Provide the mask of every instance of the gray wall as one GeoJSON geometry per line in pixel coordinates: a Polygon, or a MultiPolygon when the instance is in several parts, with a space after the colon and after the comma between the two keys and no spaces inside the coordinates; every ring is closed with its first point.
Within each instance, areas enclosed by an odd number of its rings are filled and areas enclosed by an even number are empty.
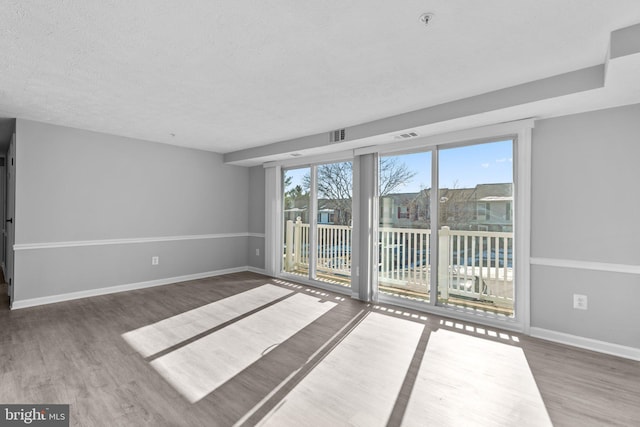
{"type": "Polygon", "coordinates": [[[17,152],[16,245],[48,243],[235,233],[244,233],[245,236],[147,243],[16,250],[15,271],[15,301],[33,298],[247,266],[248,247],[248,205],[249,169],[223,164],[220,154],[194,150],[23,120],[17,120],[17,152]],[[151,266],[151,256],[160,256],[159,266],[151,266]]]}
{"type": "MultiPolygon", "coordinates": [[[[531,254],[533,258],[619,264],[636,266],[640,265],[640,166],[640,105],[623,107],[538,121],[533,132],[532,155],[532,225],[531,254]]],[[[531,267],[531,326],[633,347],[640,347],[640,312],[636,306],[640,298],[640,275],[634,274],[537,265],[531,267]],[[573,309],[573,297],[574,293],[588,295],[588,307],[586,311],[573,309]]]]}
{"type": "Polygon", "coordinates": [[[256,166],[249,169],[249,186],[248,190],[249,200],[249,233],[258,234],[262,236],[250,236],[249,241],[248,266],[264,270],[265,264],[264,252],[265,248],[265,240],[264,236],[265,230],[265,172],[263,166],[256,166]],[[257,249],[260,255],[255,254],[257,249]]]}

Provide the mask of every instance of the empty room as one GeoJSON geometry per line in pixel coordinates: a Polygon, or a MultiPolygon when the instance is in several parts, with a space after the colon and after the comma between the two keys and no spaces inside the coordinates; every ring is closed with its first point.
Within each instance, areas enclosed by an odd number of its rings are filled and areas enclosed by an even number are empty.
{"type": "Polygon", "coordinates": [[[10,0],[0,7],[0,223],[0,426],[631,426],[640,423],[640,263],[640,1],[605,0],[273,2],[10,0]]]}

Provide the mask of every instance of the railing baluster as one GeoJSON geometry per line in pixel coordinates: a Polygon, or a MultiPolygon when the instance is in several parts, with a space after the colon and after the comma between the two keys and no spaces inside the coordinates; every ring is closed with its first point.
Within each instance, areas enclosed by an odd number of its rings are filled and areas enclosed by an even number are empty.
{"type": "Polygon", "coordinates": [[[450,273],[449,276],[449,287],[452,289],[457,288],[457,284],[454,284],[453,278],[454,276],[455,265],[454,258],[454,254],[455,256],[457,251],[456,244],[456,231],[451,231],[450,243],[449,248],[449,264],[448,268],[450,273]]]}
{"type": "Polygon", "coordinates": [[[469,244],[469,236],[465,236],[464,239],[464,263],[463,261],[464,267],[464,284],[468,283],[469,278],[468,271],[468,258],[469,250],[468,252],[469,244]]]}
{"type": "Polygon", "coordinates": [[[378,265],[376,266],[378,271],[379,277],[384,277],[384,255],[382,254],[384,246],[384,230],[380,229],[377,236],[378,240],[378,244],[377,246],[378,250],[377,257],[377,261],[378,265]]]}
{"type": "MultiPolygon", "coordinates": [[[[491,278],[491,236],[487,236],[487,276],[490,280],[491,278]]],[[[482,285],[480,288],[480,294],[482,294],[482,285]]]]}
{"type": "Polygon", "coordinates": [[[407,280],[404,278],[407,276],[407,272],[405,266],[405,259],[407,256],[406,242],[405,241],[407,237],[407,235],[406,231],[404,231],[400,233],[400,248],[402,252],[402,256],[399,258],[401,259],[400,266],[400,277],[403,281],[407,280]]]}
{"type": "Polygon", "coordinates": [[[414,230],[411,234],[412,246],[413,259],[412,263],[413,267],[410,273],[411,273],[411,278],[414,284],[417,282],[416,272],[418,267],[418,263],[417,242],[417,234],[414,230]]]}
{"type": "Polygon", "coordinates": [[[393,236],[392,248],[392,252],[391,257],[392,255],[393,277],[395,280],[399,279],[398,262],[398,256],[399,258],[397,243],[399,240],[399,232],[396,231],[393,236]]]}
{"type": "Polygon", "coordinates": [[[393,230],[391,237],[390,243],[388,249],[389,253],[390,279],[396,279],[397,274],[396,269],[395,248],[395,244],[397,237],[397,232],[393,230]]]}
{"type": "Polygon", "coordinates": [[[476,244],[477,244],[476,240],[476,236],[475,235],[471,237],[471,248],[472,254],[471,252],[472,279],[472,283],[475,282],[475,277],[476,273],[475,269],[476,265],[475,261],[476,253],[476,244]]]}
{"type": "Polygon", "coordinates": [[[500,252],[500,241],[499,237],[494,237],[495,254],[496,254],[494,266],[494,280],[498,281],[500,266],[499,268],[500,264],[502,257],[502,256],[500,252]]]}
{"type": "MultiPolygon", "coordinates": [[[[503,271],[503,289],[507,289],[507,274],[509,266],[508,265],[508,259],[509,261],[508,254],[509,250],[507,249],[509,248],[508,243],[508,238],[504,236],[503,241],[504,252],[503,271]]],[[[513,293],[510,297],[513,299],[513,293]]]]}
{"type": "Polygon", "coordinates": [[[386,249],[387,253],[388,277],[393,280],[394,274],[393,267],[392,248],[394,236],[394,231],[389,231],[388,240],[386,249]]]}

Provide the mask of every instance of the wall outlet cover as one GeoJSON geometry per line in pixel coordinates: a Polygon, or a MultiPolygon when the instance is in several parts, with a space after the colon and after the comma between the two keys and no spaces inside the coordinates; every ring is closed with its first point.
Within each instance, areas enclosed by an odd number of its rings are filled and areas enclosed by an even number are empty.
{"type": "Polygon", "coordinates": [[[576,309],[587,310],[588,304],[588,299],[586,295],[574,294],[573,297],[573,308],[576,309]]]}

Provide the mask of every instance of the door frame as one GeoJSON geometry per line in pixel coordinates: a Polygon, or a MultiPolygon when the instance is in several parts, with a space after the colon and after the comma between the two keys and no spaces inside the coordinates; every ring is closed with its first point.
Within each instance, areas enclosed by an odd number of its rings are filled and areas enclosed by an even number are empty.
{"type": "Polygon", "coordinates": [[[13,303],[15,291],[14,270],[14,263],[15,255],[13,247],[15,242],[15,206],[16,174],[16,163],[15,159],[16,147],[16,134],[14,133],[7,153],[6,162],[6,211],[4,228],[6,231],[6,244],[5,248],[6,260],[5,271],[6,275],[5,280],[8,285],[8,292],[10,309],[13,303]]]}
{"type": "MultiPolygon", "coordinates": [[[[530,214],[531,198],[531,132],[534,125],[534,119],[527,119],[518,121],[418,138],[398,144],[388,144],[384,146],[373,146],[355,150],[355,156],[376,153],[380,156],[420,151],[432,150],[432,187],[435,188],[437,176],[437,157],[439,149],[470,145],[509,139],[513,140],[514,170],[514,202],[513,208],[514,237],[514,263],[515,301],[514,305],[515,317],[509,318],[487,314],[479,315],[470,311],[454,309],[432,303],[423,303],[389,297],[379,293],[379,302],[405,306],[409,308],[445,316],[529,334],[530,330],[530,252],[531,218],[530,214]]],[[[437,244],[436,233],[432,233],[432,245],[437,244]]],[[[432,216],[438,215],[436,204],[435,211],[431,211],[432,216]]],[[[432,260],[437,263],[437,249],[432,260]]],[[[377,212],[374,224],[378,224],[377,212]]],[[[372,262],[372,268],[378,265],[372,262]]]]}
{"type": "MultiPolygon", "coordinates": [[[[514,235],[519,237],[514,241],[514,279],[516,283],[516,300],[515,305],[516,317],[512,319],[484,316],[453,310],[446,307],[407,303],[408,307],[445,316],[529,334],[530,330],[530,281],[531,191],[531,133],[534,126],[534,118],[515,121],[421,137],[408,141],[396,142],[392,135],[385,141],[378,140],[370,146],[316,156],[302,157],[265,163],[265,193],[266,197],[265,234],[265,272],[274,277],[280,277],[315,286],[323,287],[319,284],[297,277],[286,277],[281,273],[282,209],[281,169],[297,166],[310,166],[315,163],[328,163],[335,160],[340,161],[351,158],[357,165],[361,156],[369,154],[382,155],[406,150],[457,144],[465,144],[495,141],[501,138],[514,140],[514,190],[515,202],[513,207],[514,235]]],[[[372,255],[367,261],[360,261],[359,266],[368,265],[370,270],[368,274],[374,275],[375,260],[372,255]]],[[[360,194],[354,182],[353,198],[370,198],[373,194],[360,194]]],[[[377,224],[377,212],[374,212],[376,219],[373,224],[377,224]]],[[[354,291],[352,297],[358,298],[354,291]]],[[[360,251],[355,246],[353,251],[360,251]]],[[[352,287],[354,286],[352,271],[352,287]]]]}

